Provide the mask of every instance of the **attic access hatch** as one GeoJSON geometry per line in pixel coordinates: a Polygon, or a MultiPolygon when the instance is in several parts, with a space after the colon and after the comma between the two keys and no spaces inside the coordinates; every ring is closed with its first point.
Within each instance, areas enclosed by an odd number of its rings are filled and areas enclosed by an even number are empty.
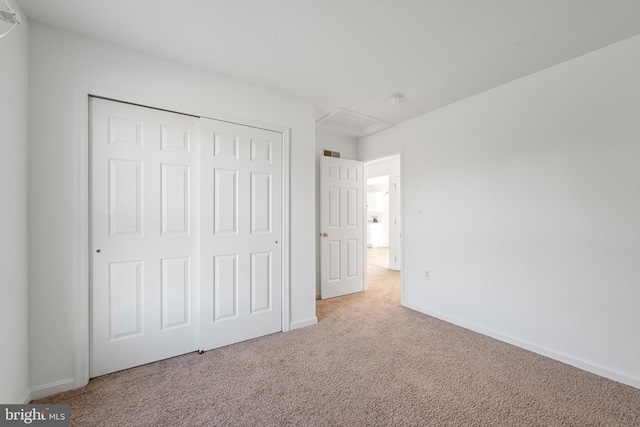
{"type": "Polygon", "coordinates": [[[342,132],[354,137],[361,138],[394,126],[394,124],[361,114],[344,109],[339,108],[316,121],[316,125],[325,127],[342,132]]]}

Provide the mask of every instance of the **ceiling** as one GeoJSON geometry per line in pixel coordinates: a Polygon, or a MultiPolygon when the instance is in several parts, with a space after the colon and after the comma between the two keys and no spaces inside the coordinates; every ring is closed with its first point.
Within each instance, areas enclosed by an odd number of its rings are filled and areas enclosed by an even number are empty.
{"type": "Polygon", "coordinates": [[[640,33],[640,0],[62,0],[17,0],[29,19],[152,54],[238,80],[302,98],[316,104],[317,120],[339,108],[396,124],[421,114],[640,33]],[[388,100],[394,94],[403,94],[407,101],[392,105],[388,100]]]}

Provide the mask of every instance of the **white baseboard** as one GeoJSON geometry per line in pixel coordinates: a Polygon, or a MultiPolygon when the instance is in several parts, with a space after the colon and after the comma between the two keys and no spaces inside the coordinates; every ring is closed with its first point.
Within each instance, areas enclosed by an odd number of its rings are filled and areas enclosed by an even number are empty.
{"type": "Polygon", "coordinates": [[[27,390],[24,394],[24,398],[18,401],[21,402],[24,404],[28,404],[32,399],[30,390],[27,390]]]}
{"type": "Polygon", "coordinates": [[[633,375],[608,368],[559,352],[492,330],[445,315],[429,310],[407,304],[403,304],[405,307],[473,331],[513,345],[550,358],[609,379],[640,389],[640,378],[633,375]]]}
{"type": "Polygon", "coordinates": [[[38,386],[32,387],[30,394],[30,400],[40,399],[51,395],[70,390],[77,388],[75,382],[75,378],[71,377],[73,378],[69,378],[38,386]]]}
{"type": "Polygon", "coordinates": [[[290,330],[293,330],[302,328],[314,325],[318,323],[318,319],[314,315],[314,317],[309,319],[300,321],[294,322],[290,324],[290,330]]]}

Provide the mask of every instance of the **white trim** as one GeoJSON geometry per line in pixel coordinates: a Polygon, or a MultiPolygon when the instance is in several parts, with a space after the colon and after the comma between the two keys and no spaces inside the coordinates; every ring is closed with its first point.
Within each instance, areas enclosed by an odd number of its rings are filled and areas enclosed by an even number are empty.
{"type": "MultiPolygon", "coordinates": [[[[78,222],[80,241],[78,245],[79,251],[76,255],[79,262],[77,270],[77,287],[75,291],[75,314],[74,338],[75,350],[74,371],[75,377],[32,388],[30,398],[34,399],[85,386],[90,381],[89,360],[90,338],[89,333],[90,311],[90,230],[89,207],[90,200],[89,189],[89,97],[93,96],[128,103],[199,117],[209,118],[277,132],[283,135],[283,262],[282,291],[283,295],[282,318],[282,330],[286,331],[305,326],[311,321],[298,322],[290,324],[290,180],[290,129],[256,120],[238,117],[204,108],[189,106],[163,100],[91,85],[81,84],[76,87],[75,103],[76,107],[76,152],[79,153],[76,164],[76,192],[78,200],[77,212],[79,216],[78,222]]],[[[317,318],[314,320],[311,324],[317,323],[317,318]]]]}
{"type": "Polygon", "coordinates": [[[34,400],[46,397],[55,394],[71,390],[75,388],[76,380],[75,378],[67,378],[62,380],[61,380],[38,386],[31,388],[30,395],[30,400],[34,400]]]}
{"type": "Polygon", "coordinates": [[[406,289],[405,282],[405,261],[406,257],[405,244],[406,240],[405,235],[405,187],[404,165],[405,151],[403,145],[400,150],[400,163],[401,201],[400,205],[401,213],[400,211],[401,221],[401,265],[400,269],[401,287],[400,303],[404,306],[406,301],[405,296],[406,289]]]}
{"type": "Polygon", "coordinates": [[[313,317],[308,319],[295,322],[291,323],[290,328],[291,331],[314,325],[318,323],[318,320],[316,316],[313,317]]]}
{"type": "Polygon", "coordinates": [[[79,88],[76,92],[76,150],[78,154],[75,181],[77,183],[76,192],[79,204],[78,236],[80,240],[76,246],[80,249],[76,256],[79,261],[76,282],[79,286],[75,289],[74,338],[75,349],[74,354],[74,388],[79,388],[88,384],[89,379],[90,313],[90,264],[89,254],[90,248],[89,185],[89,94],[86,89],[79,88]]]}
{"type": "Polygon", "coordinates": [[[282,251],[283,255],[282,258],[282,332],[287,332],[291,330],[290,319],[290,223],[290,129],[286,129],[282,134],[283,149],[282,150],[282,251]]]}
{"type": "Polygon", "coordinates": [[[226,114],[206,108],[185,105],[156,98],[135,94],[89,85],[81,85],[78,87],[88,95],[103,98],[110,100],[132,104],[150,108],[168,111],[200,118],[207,118],[215,120],[238,124],[251,127],[263,129],[280,133],[284,133],[289,128],[257,120],[226,114]]]}
{"type": "Polygon", "coordinates": [[[475,332],[515,346],[570,365],[585,371],[640,389],[640,377],[635,376],[596,364],[559,352],[516,338],[512,336],[503,334],[493,330],[484,328],[476,324],[467,322],[454,317],[444,315],[438,312],[409,304],[403,306],[416,311],[475,332]]]}
{"type": "MultiPolygon", "coordinates": [[[[201,342],[201,311],[200,296],[201,286],[192,286],[193,295],[190,299],[191,303],[195,301],[192,306],[195,331],[195,340],[198,345],[198,352],[202,350],[200,346],[201,342]]],[[[198,156],[202,156],[202,144],[203,140],[202,133],[202,119],[198,119],[196,124],[197,132],[195,137],[197,140],[197,151],[194,146],[193,153],[198,156]]],[[[194,279],[198,283],[202,283],[202,278],[201,259],[194,260],[194,279]]],[[[192,229],[195,235],[197,243],[197,247],[201,247],[202,234],[201,231],[201,221],[198,221],[198,225],[192,224],[192,229]]],[[[200,197],[190,198],[193,202],[192,208],[197,212],[201,212],[202,201],[200,197]]],[[[192,180],[193,190],[195,194],[201,195],[201,179],[192,180]]],[[[196,161],[194,165],[194,176],[201,176],[202,171],[201,162],[196,161]]],[[[197,218],[201,219],[200,213],[197,218]]]]}
{"type": "Polygon", "coordinates": [[[363,291],[368,290],[368,222],[367,224],[368,216],[368,203],[367,180],[367,162],[362,160],[363,170],[362,187],[363,207],[362,211],[363,231],[362,241],[363,243],[363,291]]]}
{"type": "Polygon", "coordinates": [[[31,400],[33,400],[31,391],[30,389],[26,391],[23,398],[18,400],[18,402],[22,402],[22,404],[29,404],[31,400]]]}

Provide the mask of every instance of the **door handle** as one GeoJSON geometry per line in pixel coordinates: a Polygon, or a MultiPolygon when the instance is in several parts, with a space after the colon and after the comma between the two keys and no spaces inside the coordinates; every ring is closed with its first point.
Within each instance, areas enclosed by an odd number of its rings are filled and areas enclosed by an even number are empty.
{"type": "Polygon", "coordinates": [[[329,237],[329,233],[325,232],[323,232],[322,234],[321,232],[321,237],[329,237]]]}

